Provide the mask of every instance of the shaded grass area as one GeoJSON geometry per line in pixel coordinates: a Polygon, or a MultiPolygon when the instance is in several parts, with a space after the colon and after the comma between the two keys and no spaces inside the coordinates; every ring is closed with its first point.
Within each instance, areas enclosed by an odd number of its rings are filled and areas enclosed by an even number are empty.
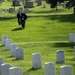
{"type": "Polygon", "coordinates": [[[65,42],[58,42],[60,43],[55,43],[54,47],[70,47],[74,48],[75,44],[75,43],[65,42]]]}
{"type": "Polygon", "coordinates": [[[47,15],[38,15],[34,16],[36,15],[32,16],[34,15],[30,16],[27,17],[31,18],[30,17],[33,19],[34,17],[38,18],[43,17],[44,19],[53,20],[58,20],[60,22],[70,22],[74,23],[75,21],[75,14],[63,14],[59,15],[61,14],[55,15],[49,15],[45,14],[47,15]]]}
{"type": "Polygon", "coordinates": [[[0,21],[9,21],[16,18],[16,16],[12,17],[0,17],[0,21]]]}

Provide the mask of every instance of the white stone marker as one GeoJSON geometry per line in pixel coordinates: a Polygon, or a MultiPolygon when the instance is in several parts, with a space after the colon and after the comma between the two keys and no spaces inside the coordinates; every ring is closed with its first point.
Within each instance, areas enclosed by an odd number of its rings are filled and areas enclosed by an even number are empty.
{"type": "Polygon", "coordinates": [[[2,12],[2,9],[0,9],[0,12],[2,12]]]}
{"type": "Polygon", "coordinates": [[[25,13],[29,13],[29,9],[27,8],[25,8],[24,11],[25,13]]]}
{"type": "Polygon", "coordinates": [[[63,63],[64,61],[64,51],[62,50],[57,50],[56,53],[56,62],[59,63],[63,63]]]}
{"type": "Polygon", "coordinates": [[[23,8],[20,7],[18,11],[21,12],[23,12],[23,8]]]}
{"type": "Polygon", "coordinates": [[[0,58],[0,74],[1,72],[1,64],[5,63],[4,62],[3,58],[0,58]]]}
{"type": "Polygon", "coordinates": [[[20,0],[13,0],[12,5],[15,6],[20,6],[20,0]]]}
{"type": "Polygon", "coordinates": [[[42,0],[37,0],[38,6],[42,5],[42,0]]]}
{"type": "Polygon", "coordinates": [[[9,75],[23,75],[22,70],[20,67],[13,67],[9,68],[9,75]]]}
{"type": "Polygon", "coordinates": [[[75,55],[75,45],[74,47],[74,57],[75,55]]]}
{"type": "Polygon", "coordinates": [[[3,36],[2,34],[2,45],[4,45],[5,47],[6,43],[6,39],[8,39],[8,37],[5,33],[3,36]]]}
{"type": "Polygon", "coordinates": [[[42,67],[42,61],[41,54],[39,53],[33,53],[32,56],[32,68],[34,69],[38,69],[42,67]]]}
{"type": "Polygon", "coordinates": [[[9,8],[9,13],[13,13],[14,12],[14,8],[9,8]]]}
{"type": "Polygon", "coordinates": [[[16,59],[19,60],[23,60],[24,58],[24,52],[23,48],[16,48],[16,59]]]}
{"type": "Polygon", "coordinates": [[[26,8],[33,8],[34,6],[34,2],[30,1],[27,1],[26,4],[26,8]]]}
{"type": "Polygon", "coordinates": [[[54,62],[48,62],[46,63],[45,64],[45,75],[56,75],[56,71],[55,64],[54,62]]]}
{"type": "Polygon", "coordinates": [[[13,66],[10,64],[3,63],[5,64],[1,64],[1,75],[9,75],[9,68],[13,66]]]}
{"type": "Polygon", "coordinates": [[[75,34],[74,33],[70,33],[69,36],[70,42],[75,42],[75,34]]]}
{"type": "Polygon", "coordinates": [[[72,66],[70,66],[64,65],[66,66],[61,66],[60,69],[60,75],[73,75],[72,66]]]}
{"type": "Polygon", "coordinates": [[[6,39],[6,50],[10,50],[11,48],[10,44],[11,45],[12,44],[12,40],[10,39],[6,39]]]}
{"type": "Polygon", "coordinates": [[[46,8],[46,3],[44,3],[43,6],[43,8],[46,8]]]}
{"type": "Polygon", "coordinates": [[[11,56],[16,56],[16,48],[19,46],[16,44],[11,44],[11,49],[10,50],[11,56]]]}

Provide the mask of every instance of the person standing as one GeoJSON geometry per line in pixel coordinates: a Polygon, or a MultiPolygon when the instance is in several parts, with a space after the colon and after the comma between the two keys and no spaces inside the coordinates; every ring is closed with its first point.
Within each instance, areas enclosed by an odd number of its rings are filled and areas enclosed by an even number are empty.
{"type": "Polygon", "coordinates": [[[17,15],[18,23],[20,26],[21,22],[21,12],[18,12],[17,15]]]}
{"type": "Polygon", "coordinates": [[[25,27],[26,22],[27,18],[27,15],[23,12],[21,12],[21,23],[23,30],[25,27]]]}

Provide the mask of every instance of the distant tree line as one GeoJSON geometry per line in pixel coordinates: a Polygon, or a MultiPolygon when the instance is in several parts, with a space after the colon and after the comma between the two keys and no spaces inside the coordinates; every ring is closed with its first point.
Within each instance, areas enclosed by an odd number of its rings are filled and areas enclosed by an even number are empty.
{"type": "Polygon", "coordinates": [[[75,0],[68,0],[70,1],[66,3],[66,8],[68,8],[68,9],[73,7],[74,11],[74,15],[75,13],[75,0]]]}
{"type": "Polygon", "coordinates": [[[56,8],[57,11],[57,4],[58,2],[61,3],[65,1],[67,1],[69,2],[66,2],[66,6],[65,4],[66,8],[70,9],[69,8],[73,7],[74,9],[74,15],[75,13],[75,0],[46,0],[47,3],[50,4],[51,9],[52,8],[56,8]]]}

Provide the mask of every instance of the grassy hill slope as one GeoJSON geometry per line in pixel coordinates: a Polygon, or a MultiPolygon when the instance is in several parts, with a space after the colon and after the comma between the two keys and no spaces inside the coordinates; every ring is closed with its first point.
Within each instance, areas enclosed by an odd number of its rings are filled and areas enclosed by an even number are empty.
{"type": "MultiPolygon", "coordinates": [[[[7,63],[9,63],[13,65],[13,66],[17,66],[22,67],[23,71],[23,75],[44,75],[44,64],[47,62],[55,62],[56,64],[56,71],[57,75],[60,75],[60,66],[65,65],[71,65],[73,68],[73,72],[75,72],[75,64],[74,49],[75,43],[70,43],[69,40],[69,33],[75,33],[75,16],[72,11],[72,9],[68,10],[64,8],[60,7],[58,7],[58,11],[55,11],[55,9],[50,9],[50,7],[48,4],[46,8],[43,8],[43,4],[42,6],[36,6],[35,8],[31,8],[31,10],[29,7],[29,9],[30,13],[27,14],[28,18],[26,22],[26,28],[23,30],[19,30],[16,15],[15,13],[11,14],[10,15],[7,11],[5,14],[5,11],[1,12],[0,13],[0,14],[4,16],[5,17],[0,17],[0,57],[4,58],[4,62],[7,63]],[[3,34],[7,34],[9,39],[12,39],[13,43],[15,43],[19,45],[17,46],[24,48],[24,58],[26,59],[22,60],[15,60],[15,57],[10,57],[10,51],[6,51],[6,50],[5,46],[2,46],[1,38],[3,34]],[[31,69],[32,67],[32,56],[31,58],[32,53],[41,53],[42,55],[42,68],[37,70],[33,70],[31,69]],[[56,63],[56,51],[59,50],[64,50],[65,56],[65,62],[61,64],[56,63]]],[[[0,8],[5,9],[6,6],[2,6],[4,5],[0,6],[0,8]]],[[[73,74],[74,75],[75,73],[73,74]]]]}

